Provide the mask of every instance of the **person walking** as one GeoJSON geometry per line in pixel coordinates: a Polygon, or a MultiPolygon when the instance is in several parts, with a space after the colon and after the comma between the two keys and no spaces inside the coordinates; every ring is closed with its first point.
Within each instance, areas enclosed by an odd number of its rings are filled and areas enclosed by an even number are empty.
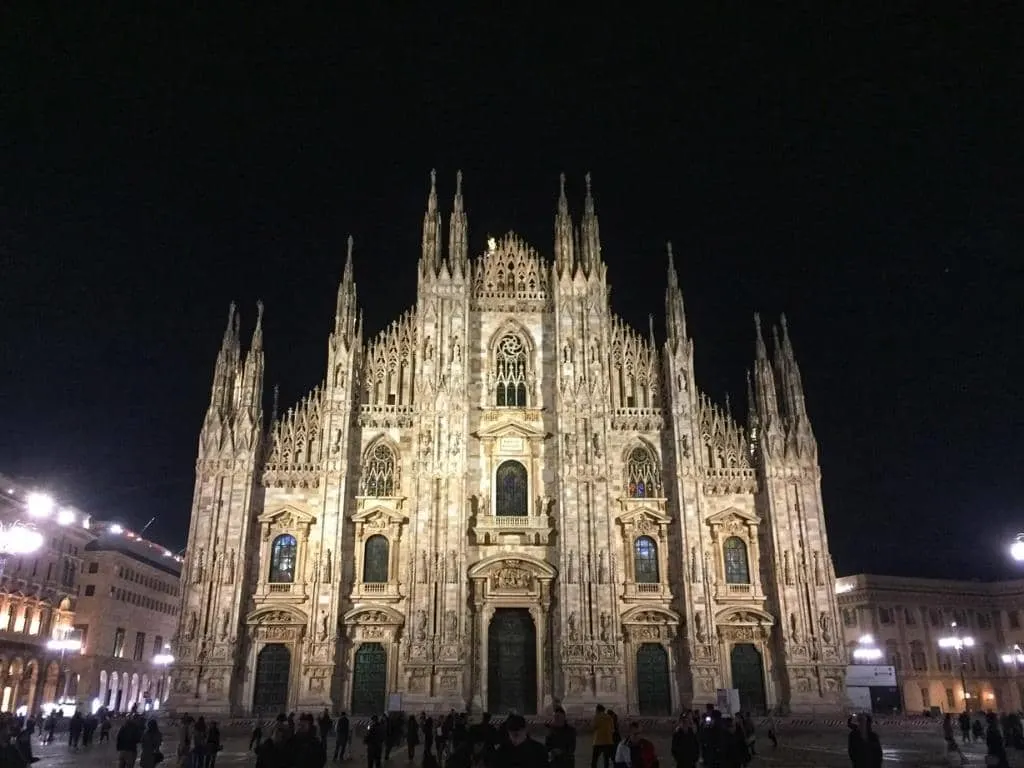
{"type": "Polygon", "coordinates": [[[883,760],[883,753],[879,738],[872,728],[872,720],[869,715],[861,714],[857,720],[857,728],[851,729],[848,739],[848,752],[853,768],[880,768],[883,760]]]}
{"type": "Polygon", "coordinates": [[[153,768],[164,759],[160,751],[160,747],[162,743],[162,735],[155,719],[150,719],[147,724],[145,730],[140,742],[140,768],[153,768]]]}
{"type": "Polygon", "coordinates": [[[595,709],[595,713],[592,723],[593,736],[592,741],[591,768],[597,768],[599,759],[603,760],[603,768],[608,768],[614,760],[615,745],[614,738],[615,723],[613,718],[606,710],[603,704],[598,704],[595,709]]]}

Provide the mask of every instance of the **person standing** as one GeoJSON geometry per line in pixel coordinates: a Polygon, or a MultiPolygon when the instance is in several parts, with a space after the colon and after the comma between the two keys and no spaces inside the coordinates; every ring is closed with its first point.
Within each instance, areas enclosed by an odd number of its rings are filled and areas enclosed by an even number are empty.
{"type": "Polygon", "coordinates": [[[566,722],[566,715],[563,707],[559,706],[554,711],[553,720],[550,726],[545,742],[551,768],[573,768],[575,764],[575,756],[577,736],[574,728],[566,722]]]}
{"type": "Polygon", "coordinates": [[[671,751],[676,768],[695,768],[699,759],[700,749],[697,733],[690,713],[686,712],[680,717],[672,736],[671,751]]]}
{"type": "Polygon", "coordinates": [[[1009,768],[1008,758],[1003,737],[1000,732],[997,717],[994,712],[990,712],[985,715],[987,727],[985,738],[986,744],[986,752],[985,765],[994,768],[1009,768]]]}
{"type": "Polygon", "coordinates": [[[155,719],[152,719],[147,723],[145,731],[140,742],[140,768],[155,768],[160,761],[156,758],[159,754],[161,761],[163,757],[160,753],[160,747],[162,743],[162,735],[155,719]]]}
{"type": "Polygon", "coordinates": [[[338,719],[336,726],[336,744],[333,757],[334,761],[344,760],[346,750],[349,742],[350,734],[350,722],[346,712],[342,711],[338,719]]]}
{"type": "Polygon", "coordinates": [[[603,768],[609,768],[610,763],[614,760],[614,752],[615,748],[614,735],[615,724],[613,719],[602,704],[597,704],[595,711],[595,715],[592,722],[593,733],[591,763],[591,768],[597,768],[599,758],[603,758],[603,768]]]}
{"type": "Polygon", "coordinates": [[[851,729],[848,739],[848,752],[853,768],[881,768],[883,757],[883,753],[879,738],[872,728],[872,721],[870,715],[862,714],[857,718],[857,728],[851,729]]]}
{"type": "Polygon", "coordinates": [[[408,758],[410,763],[414,762],[416,749],[419,743],[419,725],[414,715],[410,714],[408,717],[406,727],[406,739],[408,758]]]}

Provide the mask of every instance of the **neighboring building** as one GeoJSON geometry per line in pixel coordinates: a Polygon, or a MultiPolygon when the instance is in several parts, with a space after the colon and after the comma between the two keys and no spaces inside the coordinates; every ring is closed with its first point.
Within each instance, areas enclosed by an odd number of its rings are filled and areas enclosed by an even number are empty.
{"type": "Polygon", "coordinates": [[[141,709],[153,701],[167,699],[167,670],[154,663],[153,654],[164,651],[176,625],[179,606],[181,558],[115,524],[97,523],[78,509],[54,504],[43,514],[29,499],[44,496],[12,479],[0,474],[0,549],[15,523],[32,528],[42,536],[43,545],[30,555],[1,557],[0,598],[0,711],[36,710],[59,702],[66,711],[105,705],[114,710],[128,711],[136,702],[141,709]],[[57,641],[80,642],[81,648],[60,652],[57,641]]]}
{"type": "Polygon", "coordinates": [[[613,311],[589,177],[581,226],[575,230],[562,185],[550,262],[513,234],[494,240],[471,262],[460,175],[445,257],[436,191],[430,184],[415,305],[371,340],[363,337],[349,245],[322,381],[293,408],[263,424],[262,305],[249,352],[241,348],[239,322],[232,306],[200,439],[172,703],[191,712],[277,712],[328,707],[362,713],[383,711],[389,693],[401,694],[404,708],[543,711],[557,699],[573,712],[591,711],[598,701],[625,713],[666,714],[714,700],[716,688],[738,688],[744,710],[840,711],[845,664],[821,494],[817,446],[805,406],[799,370],[784,320],[770,356],[758,323],[746,426],[698,389],[682,294],[669,248],[664,344],[627,326],[613,311]]]}
{"type": "Polygon", "coordinates": [[[42,536],[42,545],[37,551],[23,556],[11,555],[4,559],[0,581],[0,711],[33,711],[44,704],[53,703],[67,690],[73,689],[73,680],[65,681],[68,658],[47,647],[48,641],[70,637],[74,621],[73,602],[77,593],[78,575],[85,548],[92,539],[88,517],[76,510],[67,508],[55,509],[50,516],[33,517],[29,512],[28,501],[32,491],[11,478],[0,475],[0,536],[8,536],[9,527],[16,523],[29,524],[42,536]]]}
{"type": "Polygon", "coordinates": [[[836,586],[846,640],[851,651],[867,635],[882,652],[880,663],[895,667],[906,711],[912,713],[938,707],[945,712],[959,712],[965,708],[965,692],[972,709],[1014,710],[1024,708],[1024,656],[1017,658],[1024,643],[1024,581],[988,583],[884,576],[860,574],[837,579],[836,586]],[[956,650],[940,647],[940,638],[957,636],[973,640],[973,646],[963,648],[963,678],[966,682],[966,693],[961,681],[961,661],[956,650]]]}
{"type": "Polygon", "coordinates": [[[154,656],[165,655],[178,621],[181,561],[163,548],[109,523],[93,524],[97,537],[84,548],[80,595],[76,603],[75,626],[81,635],[83,649],[74,666],[78,674],[78,698],[116,711],[145,710],[159,705],[169,694],[167,667],[154,661],[154,656]]]}

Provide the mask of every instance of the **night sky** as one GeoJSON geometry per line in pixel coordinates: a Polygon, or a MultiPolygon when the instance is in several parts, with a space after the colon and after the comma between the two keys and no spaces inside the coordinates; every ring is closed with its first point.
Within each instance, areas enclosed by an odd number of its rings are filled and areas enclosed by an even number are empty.
{"type": "Polygon", "coordinates": [[[53,17],[27,3],[0,19],[0,127],[0,470],[44,485],[85,510],[138,527],[157,516],[148,534],[174,548],[185,545],[197,442],[229,301],[238,301],[248,339],[258,298],[266,302],[267,410],[275,381],[285,408],[321,380],[347,234],[355,237],[355,273],[368,331],[374,333],[412,304],[429,170],[436,167],[446,230],[456,170],[464,171],[472,256],[483,251],[487,236],[514,229],[550,259],[559,172],[568,174],[572,212],[582,212],[583,173],[592,172],[614,310],[644,332],[651,312],[662,341],[666,239],[674,243],[702,389],[741,412],[754,346],[752,314],[787,315],[820,448],[826,513],[837,570],[984,578],[1013,573],[1002,545],[1024,525],[1024,407],[1021,396],[1024,283],[1022,64],[1007,5],[929,6],[927,20],[890,2],[878,16],[825,18],[816,3],[789,15],[604,16],[597,6],[567,16],[462,16],[433,3],[423,17],[270,17],[240,5],[238,15],[116,16],[66,5],[53,17]]]}

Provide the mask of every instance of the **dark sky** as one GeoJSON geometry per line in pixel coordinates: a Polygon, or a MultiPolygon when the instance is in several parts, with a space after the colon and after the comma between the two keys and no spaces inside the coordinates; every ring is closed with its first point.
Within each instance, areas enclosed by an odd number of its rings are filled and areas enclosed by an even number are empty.
{"type": "Polygon", "coordinates": [[[1011,6],[933,5],[925,18],[890,2],[880,14],[826,18],[816,4],[774,15],[603,16],[598,6],[560,18],[551,9],[535,16],[456,15],[435,3],[423,17],[263,17],[250,7],[236,15],[121,16],[66,6],[52,16],[27,3],[0,19],[2,106],[0,137],[0,470],[43,483],[85,509],[138,526],[157,515],[150,533],[169,544],[183,546],[192,492],[196,444],[229,301],[238,300],[249,334],[258,297],[266,302],[267,391],[277,381],[286,406],[321,380],[346,235],[355,236],[359,294],[372,333],[412,304],[428,172],[436,166],[444,209],[449,210],[456,169],[464,170],[472,252],[481,252],[487,235],[514,229],[550,257],[559,171],[569,174],[571,205],[580,213],[584,172],[592,172],[615,311],[643,330],[648,313],[662,314],[665,279],[664,241],[673,240],[696,348],[698,381],[715,399],[743,403],[744,372],[753,359],[753,312],[788,315],[822,457],[826,511],[837,570],[984,577],[1010,572],[1001,545],[1024,524],[1024,407],[1021,396],[1024,280],[1022,66],[1011,6]]]}

